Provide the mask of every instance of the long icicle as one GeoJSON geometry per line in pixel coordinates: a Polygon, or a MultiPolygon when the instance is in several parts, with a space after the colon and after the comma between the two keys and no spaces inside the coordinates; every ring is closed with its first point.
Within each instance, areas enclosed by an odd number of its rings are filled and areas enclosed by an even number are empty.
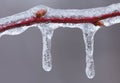
{"type": "Polygon", "coordinates": [[[86,54],[86,74],[89,79],[92,79],[95,75],[94,63],[93,54],[94,46],[93,48],[94,42],[94,36],[96,32],[98,29],[98,27],[87,25],[82,29],[83,31],[83,36],[85,44],[86,54]]]}
{"type": "Polygon", "coordinates": [[[45,26],[40,27],[42,26],[37,27],[41,30],[42,34],[43,40],[43,46],[42,59],[42,66],[45,71],[50,71],[52,68],[52,62],[51,49],[51,41],[53,34],[54,30],[48,26],[44,25],[45,26]]]}

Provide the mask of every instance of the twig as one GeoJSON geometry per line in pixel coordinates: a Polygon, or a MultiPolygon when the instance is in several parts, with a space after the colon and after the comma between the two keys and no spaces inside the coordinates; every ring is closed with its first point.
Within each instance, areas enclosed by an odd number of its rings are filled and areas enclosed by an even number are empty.
{"type": "Polygon", "coordinates": [[[91,23],[95,25],[96,26],[104,26],[104,23],[100,20],[103,20],[108,18],[117,17],[115,16],[120,16],[120,12],[118,11],[113,12],[111,13],[105,14],[98,16],[88,17],[90,16],[81,18],[80,17],[76,18],[77,17],[73,18],[75,17],[55,17],[57,16],[51,17],[45,17],[43,16],[47,14],[47,9],[40,9],[40,10],[33,14],[35,14],[35,15],[28,18],[26,18],[19,21],[21,22],[16,22],[16,21],[9,23],[5,24],[1,24],[0,27],[0,32],[6,31],[6,30],[19,27],[23,26],[27,26],[37,23],[91,23]]]}

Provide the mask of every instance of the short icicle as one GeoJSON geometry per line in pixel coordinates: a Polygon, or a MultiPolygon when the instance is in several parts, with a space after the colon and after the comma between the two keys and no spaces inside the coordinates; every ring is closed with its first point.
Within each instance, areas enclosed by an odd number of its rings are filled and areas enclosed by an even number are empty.
{"type": "Polygon", "coordinates": [[[38,27],[41,31],[43,39],[43,46],[42,59],[42,66],[45,71],[51,71],[52,67],[52,62],[51,49],[51,41],[53,34],[54,30],[48,26],[44,24],[45,25],[39,26],[38,27]]]}
{"type": "Polygon", "coordinates": [[[89,79],[90,79],[94,78],[95,74],[94,63],[93,54],[94,46],[93,48],[94,44],[94,36],[96,32],[99,28],[98,26],[95,26],[91,24],[89,25],[90,24],[87,25],[86,23],[85,27],[82,28],[83,32],[83,36],[85,45],[86,53],[86,74],[89,79]]]}

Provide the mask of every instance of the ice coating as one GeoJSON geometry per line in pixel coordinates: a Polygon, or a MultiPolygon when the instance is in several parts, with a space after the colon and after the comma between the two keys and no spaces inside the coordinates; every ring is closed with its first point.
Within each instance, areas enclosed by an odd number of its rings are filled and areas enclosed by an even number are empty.
{"type": "MultiPolygon", "coordinates": [[[[58,27],[76,28],[80,28],[83,32],[83,37],[85,45],[86,57],[86,74],[89,79],[91,79],[95,76],[94,61],[93,57],[94,43],[94,36],[97,31],[101,26],[95,26],[94,24],[90,23],[50,23],[50,21],[49,21],[45,23],[39,23],[35,21],[34,22],[35,12],[36,12],[41,9],[46,9],[47,11],[46,15],[43,17],[47,18],[51,18],[55,17],[62,18],[76,18],[93,17],[101,16],[103,15],[115,12],[120,12],[120,3],[115,4],[105,7],[94,8],[88,9],[81,9],[83,10],[75,9],[54,9],[43,5],[37,6],[26,11],[15,15],[0,19],[0,29],[6,26],[11,26],[8,24],[12,23],[12,25],[19,24],[16,26],[21,25],[20,23],[28,21],[28,22],[32,22],[28,25],[24,25],[19,27],[13,28],[10,29],[0,33],[0,37],[4,35],[17,35],[22,33],[28,29],[28,28],[33,27],[38,27],[40,30],[42,34],[43,38],[43,44],[42,61],[42,66],[45,71],[50,71],[52,68],[52,64],[51,47],[51,43],[53,34],[55,29],[60,28],[58,27]]],[[[118,16],[107,18],[100,20],[100,21],[104,23],[105,26],[109,26],[118,23],[120,23],[120,15],[118,16]]]]}
{"type": "Polygon", "coordinates": [[[110,5],[106,7],[93,8],[89,9],[80,9],[82,10],[76,9],[55,9],[42,5],[34,7],[24,12],[10,16],[9,16],[5,18],[1,18],[0,20],[0,24],[1,26],[5,26],[5,24],[8,24],[14,22],[20,23],[23,19],[27,20],[31,17],[34,17],[36,12],[41,9],[45,9],[47,10],[47,14],[43,17],[49,17],[47,18],[56,17],[61,17],[59,18],[68,17],[80,18],[79,17],[81,18],[88,17],[100,16],[104,14],[108,14],[114,12],[120,12],[120,3],[118,3],[116,4],[110,5]]]}
{"type": "Polygon", "coordinates": [[[105,26],[110,26],[115,24],[120,23],[120,16],[117,16],[112,18],[108,18],[106,19],[101,21],[103,22],[105,26]]]}
{"type": "MultiPolygon", "coordinates": [[[[31,26],[27,26],[19,27],[12,29],[10,29],[1,33],[0,32],[0,37],[4,35],[18,35],[26,31],[28,28],[33,27],[33,25],[31,26]]],[[[35,26],[35,25],[34,24],[34,26],[35,26]]]]}
{"type": "Polygon", "coordinates": [[[18,22],[18,23],[22,21],[20,20],[26,19],[26,20],[31,17],[34,16],[35,16],[35,12],[43,8],[47,8],[47,6],[39,5],[41,6],[37,6],[30,9],[21,13],[16,14],[11,16],[9,16],[5,18],[1,18],[0,21],[0,25],[8,24],[9,23],[14,22],[18,22]]]}

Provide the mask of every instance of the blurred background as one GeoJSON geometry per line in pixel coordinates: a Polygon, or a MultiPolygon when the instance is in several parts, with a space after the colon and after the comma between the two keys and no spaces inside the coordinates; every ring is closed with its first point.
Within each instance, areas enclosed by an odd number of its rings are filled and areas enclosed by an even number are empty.
{"type": "MultiPolygon", "coordinates": [[[[85,70],[85,48],[82,35],[82,31],[80,29],[76,29],[60,28],[56,30],[53,36],[52,41],[52,49],[53,67],[52,71],[48,73],[43,70],[42,67],[42,36],[40,31],[36,28],[31,28],[29,29],[25,32],[19,35],[15,36],[3,36],[0,40],[0,83],[120,83],[120,39],[119,34],[120,36],[120,24],[117,24],[106,28],[102,28],[97,32],[95,36],[94,55],[95,64],[96,76],[91,80],[86,77],[85,70]]],[[[120,0],[0,0],[0,18],[1,18],[21,12],[22,12],[35,6],[40,5],[42,4],[53,8],[74,9],[81,9],[105,6],[115,3],[119,3],[120,1],[120,0]]]]}

